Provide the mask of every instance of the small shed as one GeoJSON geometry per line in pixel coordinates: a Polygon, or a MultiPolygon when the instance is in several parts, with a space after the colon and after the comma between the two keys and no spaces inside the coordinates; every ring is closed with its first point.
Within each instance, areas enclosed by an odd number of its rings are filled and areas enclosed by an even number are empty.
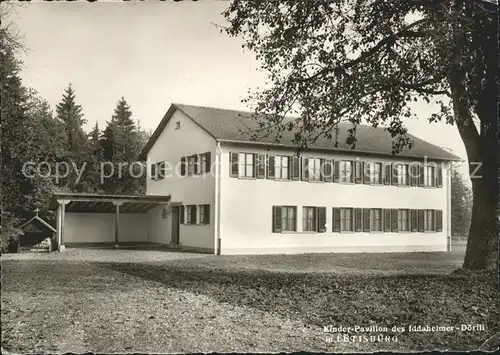
{"type": "Polygon", "coordinates": [[[23,251],[51,251],[55,249],[56,237],[57,230],[50,224],[39,216],[37,208],[35,211],[36,215],[18,227],[23,233],[19,236],[18,243],[18,252],[23,251]]]}

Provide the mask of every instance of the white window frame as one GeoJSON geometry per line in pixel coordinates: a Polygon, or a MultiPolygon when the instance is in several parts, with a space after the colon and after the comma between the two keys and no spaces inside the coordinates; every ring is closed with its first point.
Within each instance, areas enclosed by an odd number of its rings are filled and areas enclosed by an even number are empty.
{"type": "Polygon", "coordinates": [[[425,232],[429,232],[434,231],[434,211],[432,210],[424,210],[424,230],[425,232]]]}
{"type": "Polygon", "coordinates": [[[397,169],[397,179],[398,185],[402,185],[406,186],[409,185],[408,176],[409,166],[406,164],[398,164],[397,169]]]}
{"type": "Polygon", "coordinates": [[[398,209],[398,231],[407,232],[410,230],[410,210],[408,209],[398,209]]]}
{"type": "Polygon", "coordinates": [[[186,214],[185,218],[186,224],[197,224],[197,220],[196,219],[198,215],[198,212],[196,211],[197,207],[197,205],[186,205],[186,214]],[[194,222],[190,220],[192,213],[190,213],[192,208],[196,209],[195,210],[194,214],[195,218],[194,222]]]}
{"type": "Polygon", "coordinates": [[[381,184],[382,182],[382,164],[378,162],[370,162],[370,184],[381,184]],[[379,172],[378,173],[378,174],[375,173],[379,172]]]}
{"type": "Polygon", "coordinates": [[[353,208],[340,208],[340,231],[343,232],[348,231],[352,231],[354,230],[353,225],[354,227],[353,218],[353,208]]]}
{"type": "Polygon", "coordinates": [[[281,230],[284,232],[293,232],[297,231],[297,207],[295,206],[281,206],[281,230]],[[293,211],[293,217],[289,216],[289,211],[293,211]],[[291,228],[288,224],[292,222],[293,222],[293,226],[291,228]],[[289,219],[292,218],[292,220],[289,219]]]}
{"type": "Polygon", "coordinates": [[[370,209],[370,231],[379,232],[383,231],[382,230],[382,210],[377,208],[373,208],[375,209],[370,209]],[[378,220],[378,229],[375,228],[375,224],[378,220]],[[375,216],[375,212],[378,212],[378,217],[376,220],[375,216]]]}
{"type": "Polygon", "coordinates": [[[353,178],[354,176],[353,171],[354,171],[353,167],[354,163],[353,161],[345,160],[341,160],[339,165],[340,175],[340,182],[353,182],[353,178]]]}
{"type": "Polygon", "coordinates": [[[274,157],[275,166],[274,164],[275,172],[275,179],[279,179],[286,180],[290,179],[290,167],[289,165],[290,157],[286,156],[279,156],[279,155],[274,157]]]}
{"type": "Polygon", "coordinates": [[[321,175],[321,159],[319,158],[309,158],[308,161],[308,167],[309,181],[320,181],[322,180],[321,175]]]}
{"type": "Polygon", "coordinates": [[[255,163],[254,154],[252,153],[238,153],[238,177],[249,178],[254,178],[255,176],[255,163]]]}
{"type": "Polygon", "coordinates": [[[317,213],[317,207],[308,206],[304,206],[302,211],[303,215],[303,221],[302,230],[305,231],[317,231],[317,220],[318,216],[316,215],[317,213]],[[312,214],[312,216],[309,215],[312,214]],[[310,226],[308,225],[311,224],[310,226]]]}

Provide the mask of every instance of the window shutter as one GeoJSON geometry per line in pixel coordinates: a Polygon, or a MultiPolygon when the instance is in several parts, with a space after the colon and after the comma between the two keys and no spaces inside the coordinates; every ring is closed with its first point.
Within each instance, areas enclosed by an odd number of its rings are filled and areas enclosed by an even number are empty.
{"type": "Polygon", "coordinates": [[[183,176],[187,175],[186,174],[186,159],[185,157],[181,157],[180,175],[183,176]]]}
{"type": "Polygon", "coordinates": [[[324,172],[323,179],[326,182],[332,182],[333,180],[333,161],[329,159],[324,159],[323,162],[323,167],[322,171],[324,172]]]}
{"type": "Polygon", "coordinates": [[[300,180],[300,157],[295,155],[293,155],[291,160],[292,164],[292,170],[291,179],[294,180],[300,180]]]}
{"type": "Polygon", "coordinates": [[[239,157],[238,153],[232,152],[230,152],[230,176],[233,177],[238,177],[238,157],[239,157]]]}
{"type": "Polygon", "coordinates": [[[207,204],[203,206],[204,210],[204,219],[203,223],[208,224],[210,224],[210,206],[211,205],[207,204]]]}
{"type": "Polygon", "coordinates": [[[205,165],[204,170],[207,174],[208,173],[211,171],[211,152],[206,152],[205,155],[205,165]]]}
{"type": "Polygon", "coordinates": [[[326,232],[326,207],[317,207],[317,213],[318,229],[317,227],[318,232],[326,232]]]}
{"type": "Polygon", "coordinates": [[[258,154],[255,153],[251,155],[253,156],[252,163],[252,176],[253,178],[257,178],[258,171],[257,173],[258,165],[258,154]]]}
{"type": "Polygon", "coordinates": [[[410,231],[412,232],[416,232],[418,229],[418,217],[417,210],[413,209],[411,210],[410,211],[410,231]]]}
{"type": "Polygon", "coordinates": [[[332,160],[334,167],[334,174],[333,179],[334,177],[334,182],[339,182],[340,178],[340,161],[338,160],[332,160]]]}
{"type": "Polygon", "coordinates": [[[384,177],[383,181],[384,185],[390,185],[391,183],[391,164],[385,164],[384,167],[384,177]]]}
{"type": "Polygon", "coordinates": [[[274,179],[275,177],[275,157],[273,156],[268,156],[268,171],[267,178],[270,179],[274,179]]]}
{"type": "Polygon", "coordinates": [[[410,186],[417,186],[417,167],[412,164],[410,164],[409,167],[410,176],[409,183],[410,181],[410,186]]]}
{"type": "Polygon", "coordinates": [[[424,166],[419,166],[418,182],[418,186],[423,187],[424,185],[424,177],[425,179],[424,172],[424,166]]]}
{"type": "Polygon", "coordinates": [[[442,187],[443,181],[442,167],[441,166],[437,166],[439,167],[436,167],[436,187],[442,187]]]}
{"type": "Polygon", "coordinates": [[[301,179],[304,181],[309,181],[309,171],[308,167],[309,163],[309,159],[305,157],[302,157],[302,175],[301,179]]]}
{"type": "Polygon", "coordinates": [[[366,232],[370,232],[370,209],[368,208],[363,208],[363,231],[366,232]]]}
{"type": "Polygon", "coordinates": [[[273,232],[275,233],[279,233],[282,231],[281,226],[281,213],[282,211],[281,206],[273,206],[272,211],[273,215],[272,220],[272,224],[273,232]]]}
{"type": "Polygon", "coordinates": [[[264,179],[266,176],[266,156],[264,155],[259,155],[257,156],[257,160],[256,173],[257,173],[256,177],[260,179],[264,179]]]}
{"type": "Polygon", "coordinates": [[[398,164],[393,163],[392,166],[392,185],[398,185],[398,164]]]}
{"type": "Polygon", "coordinates": [[[398,232],[399,228],[398,227],[398,209],[391,209],[391,224],[390,222],[392,232],[398,232]]]}
{"type": "Polygon", "coordinates": [[[165,178],[166,162],[164,161],[160,162],[159,165],[158,170],[159,168],[158,175],[159,179],[163,179],[165,178]]]}
{"type": "Polygon", "coordinates": [[[192,205],[191,208],[191,222],[192,224],[196,224],[197,222],[197,205],[192,205]]]}
{"type": "Polygon", "coordinates": [[[384,209],[383,212],[384,232],[390,232],[391,230],[391,210],[389,209],[384,209]]]}
{"type": "Polygon", "coordinates": [[[368,162],[363,162],[363,177],[362,177],[364,185],[365,184],[369,184],[370,180],[370,165],[372,165],[368,162]]]}
{"type": "Polygon", "coordinates": [[[199,158],[196,154],[192,156],[193,160],[193,175],[197,175],[199,172],[199,158]]]}
{"type": "Polygon", "coordinates": [[[341,227],[340,214],[340,208],[333,208],[332,210],[333,228],[333,232],[340,232],[341,227]]]}
{"type": "Polygon", "coordinates": [[[362,184],[363,182],[363,162],[361,161],[356,161],[354,165],[355,165],[355,183],[358,184],[362,184]]]}
{"type": "Polygon", "coordinates": [[[184,224],[185,222],[185,207],[186,206],[182,205],[180,207],[180,212],[179,212],[180,214],[179,219],[181,224],[184,224]]]}
{"type": "Polygon", "coordinates": [[[156,172],[157,174],[156,169],[156,163],[152,163],[151,166],[151,178],[152,180],[156,180],[157,177],[156,172]]]}
{"type": "Polygon", "coordinates": [[[354,211],[354,231],[359,232],[361,232],[363,228],[362,223],[362,209],[360,208],[355,208],[354,211]]]}
{"type": "Polygon", "coordinates": [[[442,231],[443,217],[443,211],[441,210],[436,210],[435,221],[436,219],[436,230],[437,232],[441,232],[442,231]]]}
{"type": "Polygon", "coordinates": [[[424,232],[425,228],[424,227],[424,220],[425,210],[418,210],[418,231],[420,232],[424,232]]]}

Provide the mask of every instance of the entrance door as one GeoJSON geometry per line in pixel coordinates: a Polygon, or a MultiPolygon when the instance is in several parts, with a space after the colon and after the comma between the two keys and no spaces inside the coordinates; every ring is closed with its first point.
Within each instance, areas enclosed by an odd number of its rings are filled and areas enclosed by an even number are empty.
{"type": "Polygon", "coordinates": [[[180,222],[180,210],[179,206],[172,206],[172,212],[171,216],[172,216],[171,244],[176,245],[180,244],[179,243],[180,222]]]}

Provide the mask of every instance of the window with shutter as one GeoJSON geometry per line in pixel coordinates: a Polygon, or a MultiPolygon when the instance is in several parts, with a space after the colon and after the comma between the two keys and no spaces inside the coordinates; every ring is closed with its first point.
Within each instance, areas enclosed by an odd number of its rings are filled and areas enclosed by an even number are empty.
{"type": "Polygon", "coordinates": [[[318,224],[318,231],[321,232],[326,232],[326,207],[319,207],[317,208],[318,224]]]}
{"type": "Polygon", "coordinates": [[[290,168],[289,170],[290,157],[286,156],[275,156],[274,159],[274,175],[276,179],[287,180],[290,178],[290,168]]]}
{"type": "Polygon", "coordinates": [[[354,217],[354,224],[355,222],[354,230],[357,232],[359,232],[363,230],[362,219],[362,209],[360,208],[355,208],[354,211],[355,216],[354,217]]]}
{"type": "Polygon", "coordinates": [[[350,183],[354,182],[354,166],[353,161],[349,161],[343,160],[339,162],[339,167],[340,173],[339,171],[340,176],[339,181],[341,182],[350,183]]]}
{"type": "Polygon", "coordinates": [[[167,162],[164,161],[156,163],[157,167],[157,178],[160,179],[164,179],[165,177],[166,163],[167,162]]]}
{"type": "Polygon", "coordinates": [[[391,232],[398,232],[398,209],[391,209],[391,232]]]}
{"type": "Polygon", "coordinates": [[[441,210],[436,210],[436,230],[437,232],[441,232],[442,231],[443,217],[443,211],[441,210]]]}
{"type": "Polygon", "coordinates": [[[296,231],[296,224],[297,226],[296,220],[297,216],[296,207],[294,206],[281,206],[281,230],[284,231],[296,231]]]}
{"type": "Polygon", "coordinates": [[[300,157],[295,155],[292,158],[292,177],[291,175],[292,180],[300,180],[300,157]]]}
{"type": "Polygon", "coordinates": [[[370,218],[370,231],[382,231],[382,210],[380,209],[371,209],[369,210],[370,218]]]}
{"type": "Polygon", "coordinates": [[[333,228],[333,232],[340,232],[341,230],[341,219],[340,208],[333,208],[332,211],[332,218],[333,222],[332,224],[333,228]]]}
{"type": "Polygon", "coordinates": [[[308,161],[308,167],[309,171],[308,173],[309,181],[322,181],[322,159],[318,158],[309,158],[308,161]]]}
{"type": "Polygon", "coordinates": [[[257,156],[257,178],[262,179],[264,179],[266,176],[266,155],[262,154],[257,156]]]}
{"type": "Polygon", "coordinates": [[[390,232],[391,230],[391,210],[389,209],[385,209],[383,210],[384,218],[384,232],[390,232]]]}
{"type": "Polygon", "coordinates": [[[301,158],[302,162],[302,173],[301,180],[305,181],[309,181],[309,159],[305,157],[303,157],[301,158]]]}
{"type": "Polygon", "coordinates": [[[340,218],[341,222],[340,229],[342,231],[352,231],[353,229],[353,209],[351,208],[340,208],[340,218]]]}
{"type": "Polygon", "coordinates": [[[273,206],[272,209],[272,229],[274,233],[279,233],[282,231],[281,226],[281,222],[282,216],[281,211],[281,206],[273,206]]]}
{"type": "Polygon", "coordinates": [[[210,213],[209,215],[210,209],[210,205],[208,204],[198,205],[198,223],[201,224],[209,224],[210,222],[210,213]]]}
{"type": "Polygon", "coordinates": [[[198,174],[200,169],[199,168],[199,156],[196,154],[192,156],[193,164],[193,175],[197,175],[198,174]]]}
{"type": "Polygon", "coordinates": [[[363,232],[370,232],[370,209],[368,208],[363,208],[363,232]]]}
{"type": "Polygon", "coordinates": [[[239,159],[239,154],[235,152],[230,152],[229,157],[230,155],[230,176],[233,177],[238,177],[239,166],[238,157],[239,159]]]}

